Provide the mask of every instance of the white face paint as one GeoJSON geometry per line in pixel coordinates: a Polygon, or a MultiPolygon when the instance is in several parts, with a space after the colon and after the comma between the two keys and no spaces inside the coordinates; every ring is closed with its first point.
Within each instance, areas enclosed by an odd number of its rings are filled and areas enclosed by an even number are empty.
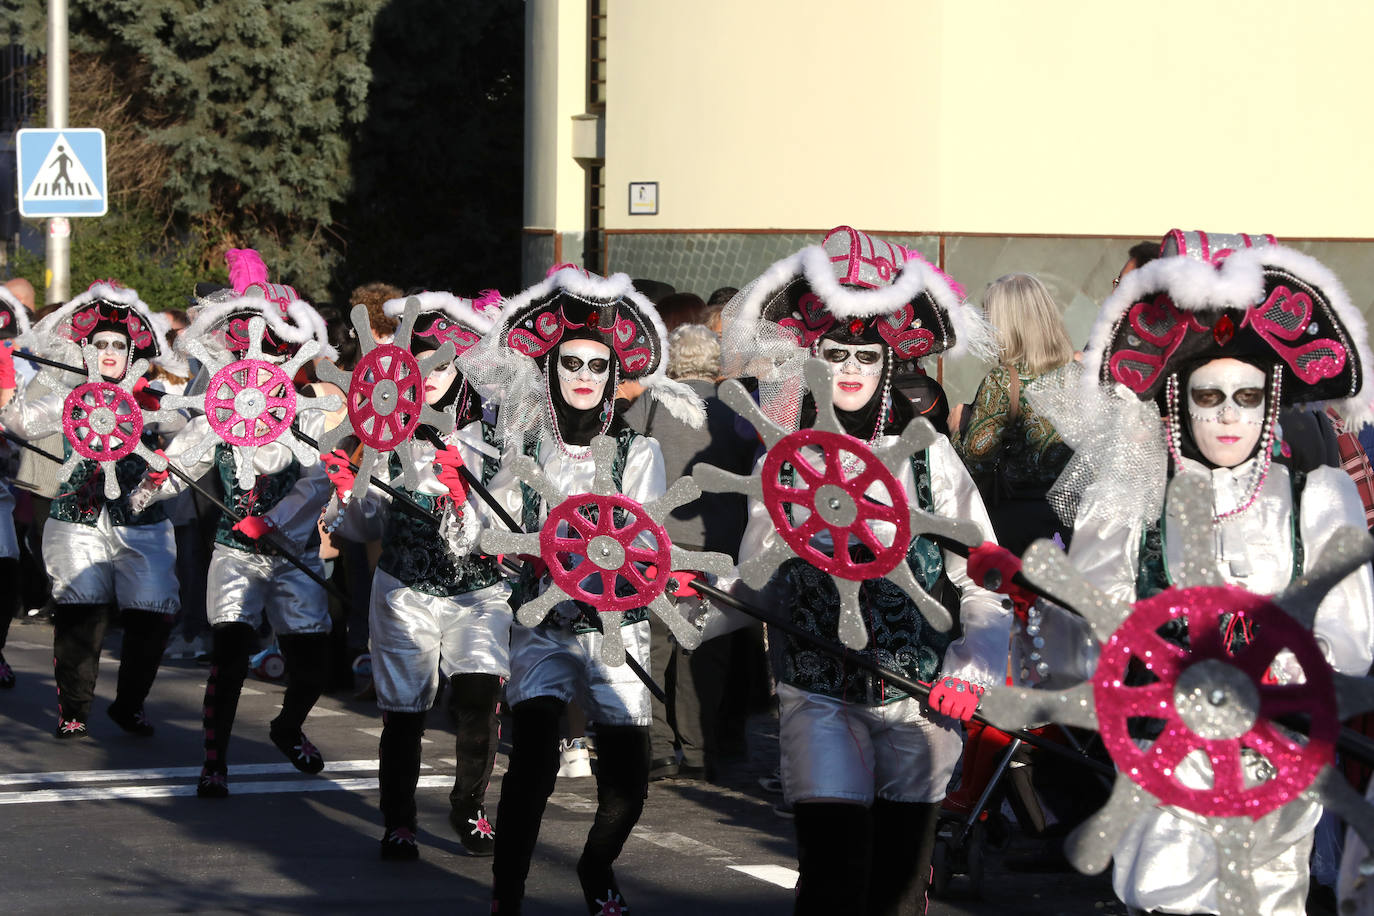
{"type": "Polygon", "coordinates": [[[839,410],[852,411],[862,408],[874,396],[883,372],[883,346],[879,344],[844,344],[827,340],[821,340],[820,357],[831,364],[834,373],[832,378],[834,406],[839,410]]]}
{"type": "Polygon", "coordinates": [[[1234,467],[1249,458],[1261,435],[1266,409],[1265,373],[1257,367],[1235,359],[1226,358],[1211,361],[1194,370],[1187,383],[1187,408],[1191,434],[1203,456],[1219,467],[1234,467]]]}
{"type": "Polygon", "coordinates": [[[128,338],[119,332],[111,331],[98,331],[89,338],[89,343],[97,349],[97,367],[102,376],[114,382],[123,378],[128,364],[128,338]]]}
{"type": "Polygon", "coordinates": [[[437,365],[431,369],[425,380],[425,404],[432,406],[446,395],[458,377],[458,371],[453,360],[437,365]]]}
{"type": "Polygon", "coordinates": [[[611,350],[605,345],[595,341],[579,339],[568,341],[560,345],[557,352],[557,374],[562,396],[570,407],[580,410],[590,409],[600,404],[610,375],[611,350]]]}

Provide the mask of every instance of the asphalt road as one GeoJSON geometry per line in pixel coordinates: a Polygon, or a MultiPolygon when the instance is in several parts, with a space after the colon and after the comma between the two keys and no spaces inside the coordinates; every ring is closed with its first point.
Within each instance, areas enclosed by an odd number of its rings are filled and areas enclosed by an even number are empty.
{"type": "MultiPolygon", "coordinates": [[[[191,661],[165,662],[147,707],[158,733],[149,739],[126,736],[104,715],[115,684],[117,637],[107,640],[89,740],[56,741],[50,627],[15,621],[5,653],[20,678],[16,689],[0,692],[0,913],[47,914],[126,913],[379,913],[487,913],[490,860],[464,856],[445,819],[453,769],[452,735],[442,710],[431,714],[419,798],[421,861],[413,863],[380,862],[375,755],[380,724],[375,705],[344,692],[324,697],[305,728],[329,763],[318,777],[292,770],[267,739],[267,723],[280,704],[281,687],[250,677],[239,711],[230,752],[230,799],[202,801],[193,794],[202,754],[200,708],[205,670],[191,661]]],[[[776,757],[776,720],[764,714],[751,722],[751,763],[719,786],[691,779],[654,782],[643,817],[617,865],[618,879],[634,914],[789,914],[796,865],[791,822],[772,810],[777,799],[756,782],[776,757]]],[[[1011,874],[991,851],[978,897],[965,877],[955,879],[945,899],[931,901],[930,914],[1123,915],[1104,877],[1058,874],[1011,874]]],[[[584,912],[573,869],[596,805],[592,778],[563,778],[550,801],[528,887],[527,914],[575,914],[584,912]]],[[[494,809],[506,758],[500,754],[488,799],[494,809]]]]}

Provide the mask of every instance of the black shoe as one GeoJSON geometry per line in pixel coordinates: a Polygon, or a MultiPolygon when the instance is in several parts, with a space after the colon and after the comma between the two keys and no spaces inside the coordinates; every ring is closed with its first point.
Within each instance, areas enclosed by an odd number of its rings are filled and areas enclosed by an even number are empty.
{"type": "Polygon", "coordinates": [[[0,689],[10,689],[14,687],[16,683],[16,679],[14,671],[4,658],[3,653],[0,653],[0,689]]]}
{"type": "Polygon", "coordinates": [[[593,916],[622,916],[630,909],[622,897],[612,870],[608,867],[593,868],[579,861],[577,868],[577,872],[583,891],[589,914],[593,916]]]}
{"type": "Polygon", "coordinates": [[[656,781],[676,777],[679,773],[680,767],[676,757],[665,757],[650,761],[649,781],[656,781]]]}
{"type": "Polygon", "coordinates": [[[108,716],[124,731],[130,734],[143,737],[149,737],[155,735],[155,728],[148,720],[142,707],[130,714],[123,712],[117,703],[112,703],[108,709],[108,716]]]}
{"type": "Polygon", "coordinates": [[[75,719],[66,719],[59,717],[59,723],[55,731],[55,736],[59,739],[82,739],[87,738],[89,734],[85,723],[75,719]]]}
{"type": "Polygon", "coordinates": [[[292,734],[272,728],[268,734],[273,743],[299,771],[309,774],[318,774],[324,767],[324,760],[320,752],[300,730],[292,734]]]}
{"type": "Polygon", "coordinates": [[[415,861],[420,857],[414,829],[405,827],[397,828],[388,828],[380,842],[380,856],[383,860],[396,861],[415,861]]]}
{"type": "Polygon", "coordinates": [[[492,825],[481,806],[460,805],[451,808],[449,814],[449,822],[456,832],[462,846],[470,855],[482,857],[492,856],[494,852],[495,833],[492,825]]]}
{"type": "Polygon", "coordinates": [[[226,798],[229,794],[226,771],[205,765],[202,769],[198,781],[196,795],[201,798],[226,798]]]}

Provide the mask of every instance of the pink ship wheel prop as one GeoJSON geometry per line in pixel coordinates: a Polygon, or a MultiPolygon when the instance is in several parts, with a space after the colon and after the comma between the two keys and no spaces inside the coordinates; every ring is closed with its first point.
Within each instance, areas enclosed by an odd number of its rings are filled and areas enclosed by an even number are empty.
{"type": "Polygon", "coordinates": [[[1102,739],[1114,761],[1136,783],[1162,802],[1211,817],[1259,817],[1288,802],[1332,762],[1339,727],[1332,674],[1310,632],[1267,600],[1234,586],[1202,586],[1171,590],[1139,602],[1104,646],[1093,681],[1095,706],[1102,739]],[[1220,630],[1222,612],[1242,613],[1254,626],[1255,640],[1233,657],[1223,648],[1220,630]],[[1212,788],[1188,788],[1173,773],[1181,759],[1199,749],[1211,758],[1212,788]],[[1264,684],[1261,679],[1282,648],[1294,653],[1306,678],[1304,684],[1264,684]],[[1241,748],[1257,751],[1277,770],[1277,776],[1249,789],[1243,783],[1241,748]],[[1151,747],[1141,751],[1128,733],[1127,722],[1137,716],[1164,720],[1164,731],[1151,747]],[[1311,716],[1308,741],[1303,745],[1274,727],[1273,719],[1297,712],[1311,716]],[[1157,629],[1178,616],[1187,616],[1190,651],[1161,638],[1157,629]],[[1145,686],[1124,687],[1123,680],[1133,657],[1159,680],[1145,686]]]}
{"type": "Polygon", "coordinates": [[[775,527],[798,558],[829,574],[858,582],[887,574],[905,558],[911,529],[905,493],[895,476],[870,451],[851,436],[814,429],[793,432],[767,451],[762,474],[763,498],[775,527]],[[875,558],[865,562],[854,561],[845,547],[852,538],[870,548],[875,558]],[[884,546],[868,524],[876,519],[895,525],[895,536],[884,546]],[[810,542],[823,529],[828,529],[833,547],[828,554],[810,542]],[[778,482],[783,464],[790,465],[801,486],[786,486],[778,482]],[[867,499],[865,493],[876,483],[891,500],[890,505],[867,499]],[[820,471],[800,451],[810,445],[820,451],[820,471]],[[794,525],[787,510],[789,504],[806,510],[806,520],[794,525]],[[863,468],[851,477],[844,470],[845,454],[863,468]]]}
{"type": "Polygon", "coordinates": [[[567,494],[554,484],[529,456],[521,456],[510,464],[515,477],[536,491],[550,511],[540,532],[526,533],[487,528],[481,533],[480,549],[487,554],[538,555],[549,570],[549,586],[518,609],[515,619],[524,626],[537,626],[557,604],[570,600],[582,601],[598,612],[604,635],[601,658],[608,665],[624,664],[625,648],[619,631],[625,611],[645,606],[666,624],[679,644],[690,650],[700,644],[700,633],[664,595],[672,570],[689,570],[727,576],[734,564],[725,554],[685,550],[672,544],[662,524],[669,513],[699,496],[701,490],[691,478],[681,477],[658,498],[642,504],[616,490],[612,472],[617,440],[605,435],[594,438],[587,453],[595,468],[591,492],[567,494]],[[586,587],[589,581],[599,583],[599,590],[586,587]]]}
{"type": "Polygon", "coordinates": [[[252,487],[257,475],[254,464],[257,449],[275,444],[288,448],[302,465],[311,465],[319,461],[319,453],[297,434],[296,425],[312,412],[337,409],[340,403],[337,396],[315,397],[299,395],[293,381],[298,370],[320,350],[317,340],[305,340],[290,357],[280,364],[265,356],[262,347],[267,321],[259,314],[248,321],[248,348],[240,359],[221,349],[210,350],[200,338],[189,342],[188,350],[213,374],[203,395],[165,395],[162,406],[202,412],[213,436],[205,436],[184,451],[184,463],[193,464],[206,452],[222,442],[233,449],[237,485],[244,490],[252,487]]]}
{"type": "Polygon", "coordinates": [[[133,396],[117,385],[106,382],[86,382],[71,391],[63,401],[63,430],[74,451],[88,460],[116,462],[132,453],[140,439],[144,425],[141,409],[133,396]]]}
{"type": "Polygon", "coordinates": [[[346,392],[347,412],[342,422],[319,437],[320,454],[328,453],[350,434],[358,436],[363,448],[352,494],[359,498],[366,492],[379,460],[394,452],[399,456],[405,486],[413,490],[419,486],[413,442],[414,433],[422,423],[445,434],[453,429],[455,417],[425,404],[424,379],[433,368],[454,359],[454,345],[450,342],[418,359],[409,352],[413,328],[419,313],[420,301],[412,296],[407,301],[391,343],[380,343],[374,338],[365,305],[356,306],[349,315],[363,355],[353,370],[347,373],[326,360],[316,366],[319,377],[346,392]]]}
{"type": "Polygon", "coordinates": [[[166,468],[166,460],[142,444],[141,435],[147,422],[167,422],[174,416],[171,410],[144,410],[133,396],[133,385],[147,371],[148,361],[140,358],[131,362],[123,378],[117,384],[105,380],[98,370],[98,352],[90,344],[81,347],[87,378],[67,394],[63,401],[61,423],[64,436],[71,447],[71,453],[58,471],[59,478],[66,483],[84,460],[98,462],[104,475],[104,496],[111,501],[122,495],[116,472],[117,462],[131,455],[138,455],[150,466],[158,470],[166,468]]]}
{"type": "Polygon", "coordinates": [[[292,381],[275,365],[264,360],[242,359],[225,366],[214,374],[206,390],[204,404],[207,421],[216,434],[227,444],[240,446],[262,446],[274,441],[290,426],[296,415],[296,392],[292,381]]]}
{"type": "MultiPolygon", "coordinates": [[[[1026,551],[1021,574],[1084,618],[1100,651],[1093,674],[1085,681],[1063,691],[1008,687],[987,693],[979,705],[984,716],[1001,729],[1041,726],[1048,721],[1099,731],[1119,771],[1109,801],[1066,839],[1065,855],[1080,872],[1103,872],[1132,821],[1158,805],[1172,805],[1204,820],[1218,853],[1217,905],[1223,916],[1249,916],[1262,910],[1251,874],[1251,844],[1274,828],[1264,817],[1287,805],[1320,805],[1333,809],[1374,849],[1374,810],[1331,763],[1340,721],[1374,708],[1374,679],[1344,675],[1331,669],[1311,632],[1319,605],[1337,585],[1374,558],[1374,543],[1366,531],[1345,527],[1334,532],[1319,556],[1281,593],[1269,599],[1223,583],[1216,567],[1210,478],[1185,472],[1169,483],[1167,513],[1181,539],[1179,568],[1170,570],[1178,585],[1132,605],[1090,585],[1051,541],[1038,541],[1026,551]],[[1242,612],[1254,625],[1254,640],[1232,654],[1224,649],[1219,620],[1225,612],[1242,612]],[[1126,732],[1130,719],[1157,719],[1164,724],[1160,737],[1142,751],[1126,732]],[[1189,648],[1185,650],[1159,636],[1158,628],[1178,616],[1188,620],[1189,648]],[[1133,658],[1157,680],[1139,687],[1125,686],[1124,676],[1133,658]],[[1264,674],[1285,650],[1293,655],[1281,668],[1294,683],[1264,683],[1264,674]],[[1297,714],[1308,718],[1309,736],[1276,725],[1274,720],[1297,714]],[[1194,751],[1202,751],[1210,762],[1211,776],[1199,771],[1194,751]],[[1189,785],[1179,781],[1178,769],[1192,772],[1189,785]]],[[[1374,860],[1360,866],[1374,874],[1374,860]]]]}
{"type": "Polygon", "coordinates": [[[820,359],[809,359],[803,369],[806,384],[817,406],[816,423],[811,429],[788,431],[767,416],[738,381],[729,381],[719,388],[722,399],[756,428],[768,449],[757,474],[745,477],[706,464],[695,467],[692,476],[709,492],[738,492],[764,504],[779,536],[757,554],[739,563],[740,578],[752,588],[763,588],[783,563],[797,557],[831,576],[841,600],[838,634],[845,647],[858,650],[867,644],[867,632],[858,606],[861,582],[882,576],[902,588],[935,630],[948,631],[954,623],[947,609],[923,590],[905,560],[913,538],[930,532],[971,547],[983,542],[982,532],[974,522],[938,517],[910,504],[899,478],[914,454],[933,446],[940,437],[923,417],[913,420],[900,436],[873,446],[845,434],[833,409],[832,368],[820,359]],[[870,561],[854,561],[849,552],[850,543],[862,544],[874,555],[870,561]],[[791,485],[782,484],[780,474],[785,463],[793,469],[791,485]],[[818,535],[828,535],[831,546],[827,552],[814,541],[818,535]]]}
{"type": "Polygon", "coordinates": [[[571,598],[595,605],[599,612],[622,612],[646,605],[664,592],[668,576],[660,574],[648,579],[645,567],[650,566],[660,572],[671,567],[670,542],[665,529],[648,517],[641,505],[622,495],[581,494],[567,499],[553,509],[540,533],[540,553],[542,558],[552,558],[548,565],[554,583],[571,598]],[[600,580],[600,591],[589,591],[584,584],[589,579],[600,580]],[[618,595],[617,585],[622,579],[629,585],[628,594],[618,595]],[[643,546],[636,541],[647,535],[654,547],[643,546]],[[622,510],[623,523],[617,519],[616,509],[622,510]]]}

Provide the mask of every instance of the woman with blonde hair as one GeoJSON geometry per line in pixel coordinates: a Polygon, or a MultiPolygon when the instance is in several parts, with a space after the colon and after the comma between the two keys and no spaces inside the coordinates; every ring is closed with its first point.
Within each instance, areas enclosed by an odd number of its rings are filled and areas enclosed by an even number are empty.
{"type": "Polygon", "coordinates": [[[1072,453],[1050,423],[1029,405],[1024,389],[1033,381],[1074,361],[1075,352],[1056,303],[1042,282],[1030,274],[1016,273],[992,281],[985,291],[983,302],[987,319],[996,328],[1003,363],[984,376],[972,405],[951,417],[951,440],[980,488],[1000,544],[1019,555],[1035,539],[1059,534],[1069,536],[1045,498],[1072,453]]]}

